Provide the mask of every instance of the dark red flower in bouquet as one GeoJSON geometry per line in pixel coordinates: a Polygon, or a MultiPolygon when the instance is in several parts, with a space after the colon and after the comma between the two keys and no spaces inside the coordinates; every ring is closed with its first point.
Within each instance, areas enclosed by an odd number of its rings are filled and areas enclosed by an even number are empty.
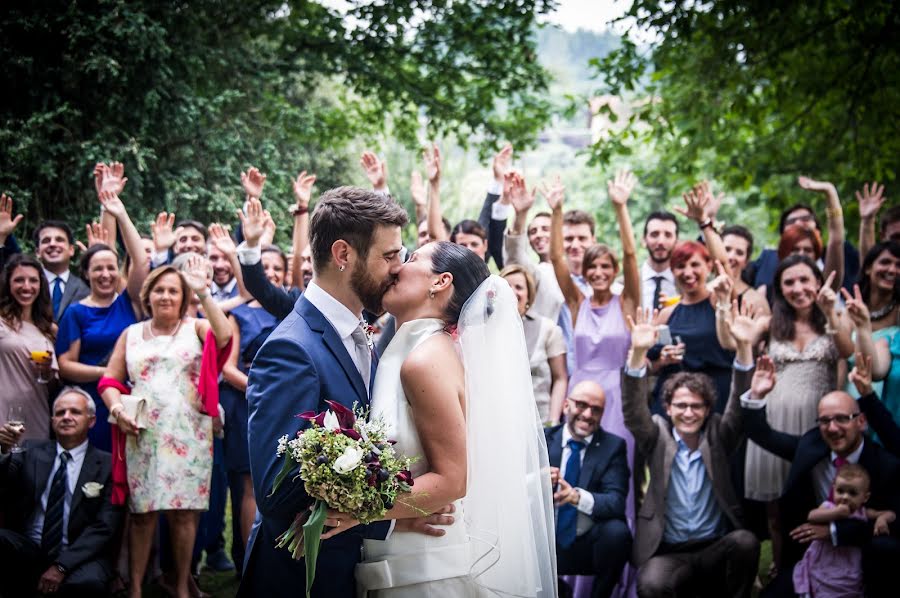
{"type": "MultiPolygon", "coordinates": [[[[359,440],[361,437],[357,431],[353,429],[355,422],[355,416],[352,410],[337,402],[333,401],[325,401],[329,406],[331,411],[337,419],[339,428],[341,433],[355,440],[359,440]]],[[[328,412],[327,410],[317,414],[312,411],[308,411],[298,414],[298,418],[305,419],[316,424],[317,426],[324,427],[325,418],[328,412]]]]}
{"type": "Polygon", "coordinates": [[[413,486],[414,484],[413,476],[409,470],[402,470],[395,475],[396,479],[409,485],[409,486],[413,486]]]}

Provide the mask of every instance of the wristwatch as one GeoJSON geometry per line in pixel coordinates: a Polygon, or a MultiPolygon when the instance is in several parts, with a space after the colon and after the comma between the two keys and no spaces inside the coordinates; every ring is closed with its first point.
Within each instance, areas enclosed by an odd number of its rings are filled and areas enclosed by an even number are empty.
{"type": "Polygon", "coordinates": [[[289,208],[289,212],[292,216],[296,216],[306,214],[310,212],[308,206],[301,206],[295,205],[289,208]]]}
{"type": "Polygon", "coordinates": [[[54,565],[59,573],[65,576],[67,574],[67,570],[65,567],[58,563],[54,563],[54,565]]]}

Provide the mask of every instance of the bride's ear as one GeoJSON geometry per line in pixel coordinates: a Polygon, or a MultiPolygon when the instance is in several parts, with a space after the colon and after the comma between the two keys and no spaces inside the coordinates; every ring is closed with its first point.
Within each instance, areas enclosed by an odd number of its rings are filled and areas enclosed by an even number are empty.
{"type": "Polygon", "coordinates": [[[438,274],[436,278],[432,283],[431,289],[434,293],[438,293],[452,286],[453,282],[453,275],[448,272],[443,272],[445,273],[438,274]]]}

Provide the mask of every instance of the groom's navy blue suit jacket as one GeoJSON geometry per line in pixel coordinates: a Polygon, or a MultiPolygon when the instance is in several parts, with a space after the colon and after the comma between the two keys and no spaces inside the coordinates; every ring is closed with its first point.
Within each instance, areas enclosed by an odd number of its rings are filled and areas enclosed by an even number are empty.
{"type": "MultiPolygon", "coordinates": [[[[248,545],[245,569],[238,596],[261,597],[283,595],[287,592],[302,594],[305,589],[305,565],[303,561],[294,561],[286,549],[275,549],[275,539],[291,525],[296,514],[305,510],[313,503],[300,481],[290,481],[297,473],[292,473],[273,495],[272,490],[274,480],[282,466],[282,460],[276,456],[277,440],[286,434],[291,437],[309,424],[295,416],[305,411],[320,412],[328,408],[326,400],[336,401],[350,408],[356,402],[364,406],[370,404],[365,385],[355,365],[334,328],[317,308],[302,296],[292,311],[270,335],[257,354],[249,374],[247,393],[249,412],[249,445],[251,470],[258,512],[248,545]]],[[[366,526],[360,526],[322,542],[312,596],[355,597],[354,569],[360,558],[362,538],[384,539],[390,526],[386,521],[366,526]]],[[[372,376],[376,365],[373,359],[372,376]]]]}

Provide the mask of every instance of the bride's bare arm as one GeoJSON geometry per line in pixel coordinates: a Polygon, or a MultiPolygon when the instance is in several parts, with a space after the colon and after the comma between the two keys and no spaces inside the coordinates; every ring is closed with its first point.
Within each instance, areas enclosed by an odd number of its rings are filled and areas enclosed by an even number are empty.
{"type": "Polygon", "coordinates": [[[435,335],[423,343],[407,357],[401,368],[400,377],[406,395],[411,404],[413,416],[429,471],[415,479],[412,493],[399,496],[394,506],[385,517],[391,519],[414,518],[429,514],[464,496],[466,492],[467,466],[464,371],[451,338],[445,335],[435,335]]]}

